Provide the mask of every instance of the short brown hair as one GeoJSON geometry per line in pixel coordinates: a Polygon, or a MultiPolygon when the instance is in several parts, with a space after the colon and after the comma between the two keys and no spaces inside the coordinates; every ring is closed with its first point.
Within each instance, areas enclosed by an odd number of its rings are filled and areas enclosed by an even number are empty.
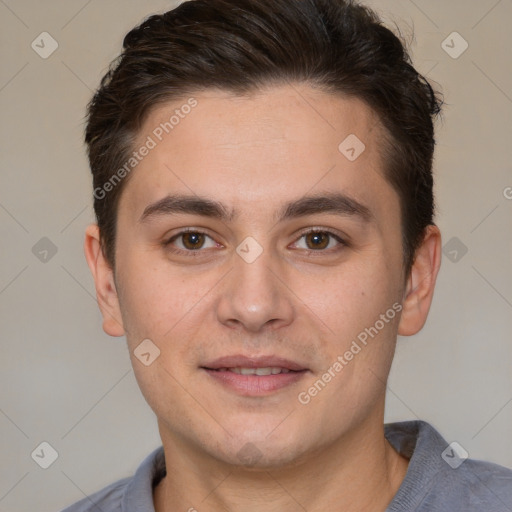
{"type": "Polygon", "coordinates": [[[367,103],[378,115],[387,135],[383,151],[385,177],[400,196],[404,266],[408,274],[426,227],[433,223],[434,207],[432,166],[435,141],[433,119],[440,112],[442,102],[427,80],[416,71],[401,40],[383,24],[373,11],[351,0],[189,0],[164,14],[151,16],[125,36],[121,55],[113,62],[89,105],[85,137],[95,193],[94,207],[100,231],[103,251],[110,264],[114,267],[117,206],[128,176],[99,197],[97,193],[128,160],[138,133],[149,112],[157,105],[199,91],[214,87],[242,95],[268,85],[301,82],[310,84],[332,93],[356,97],[367,103]]]}

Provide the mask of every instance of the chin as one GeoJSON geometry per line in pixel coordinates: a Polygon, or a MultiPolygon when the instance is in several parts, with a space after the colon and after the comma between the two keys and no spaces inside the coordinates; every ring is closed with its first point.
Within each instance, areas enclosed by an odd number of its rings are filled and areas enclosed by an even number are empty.
{"type": "MultiPolygon", "coordinates": [[[[294,465],[306,454],[301,452],[306,448],[306,442],[311,442],[310,438],[306,440],[293,435],[289,428],[277,434],[269,435],[273,429],[265,429],[254,431],[254,422],[250,427],[250,431],[242,429],[235,431],[242,433],[231,437],[227,435],[209,450],[214,457],[230,465],[239,466],[251,470],[265,470],[281,468],[294,465]]],[[[302,435],[308,430],[304,429],[302,435]]]]}
{"type": "Polygon", "coordinates": [[[240,467],[252,471],[257,471],[281,469],[285,467],[290,467],[297,464],[300,454],[296,453],[289,443],[284,446],[280,450],[276,450],[276,446],[266,446],[248,441],[248,442],[236,447],[228,453],[217,454],[217,458],[230,465],[240,467]]]}

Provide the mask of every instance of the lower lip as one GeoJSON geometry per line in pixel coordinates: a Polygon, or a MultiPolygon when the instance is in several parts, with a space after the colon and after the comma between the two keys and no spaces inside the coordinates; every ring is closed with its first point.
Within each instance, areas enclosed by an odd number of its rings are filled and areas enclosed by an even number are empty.
{"type": "Polygon", "coordinates": [[[279,390],[291,385],[302,379],[307,372],[306,370],[272,375],[245,375],[239,374],[229,371],[220,371],[203,368],[210,376],[225,386],[244,396],[263,396],[279,390]]]}

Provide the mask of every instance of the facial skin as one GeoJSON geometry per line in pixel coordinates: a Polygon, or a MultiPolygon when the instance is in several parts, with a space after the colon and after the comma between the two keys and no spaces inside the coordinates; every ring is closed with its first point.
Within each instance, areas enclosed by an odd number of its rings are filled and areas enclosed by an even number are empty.
{"type": "MultiPolygon", "coordinates": [[[[136,378],[147,401],[156,414],[166,456],[168,475],[155,490],[156,512],[187,509],[245,511],[268,510],[291,511],[303,507],[310,512],[336,506],[337,510],[385,510],[406,474],[407,461],[393,450],[383,435],[385,387],[398,334],[411,335],[420,330],[426,320],[440,263],[440,233],[430,225],[409,276],[403,275],[399,197],[384,177],[379,145],[383,132],[376,116],[362,101],[326,94],[303,84],[272,87],[246,98],[211,89],[194,95],[198,105],[136,166],[121,197],[118,213],[115,277],[100,249],[97,225],[86,229],[85,253],[94,278],[106,333],[116,336],[126,335],[136,378]],[[264,376],[260,388],[235,389],[224,384],[204,368],[220,357],[229,356],[272,356],[292,361],[304,369],[291,384],[265,391],[264,376]],[[140,220],[146,208],[172,193],[221,202],[233,217],[223,219],[192,213],[156,213],[140,220]],[[374,325],[395,303],[403,307],[349,362],[305,405],[298,400],[348,349],[361,332],[374,325]],[[340,193],[363,206],[367,214],[316,212],[278,220],[285,203],[340,193]],[[352,162],[337,147],[351,133],[365,143],[365,151],[352,162]],[[160,356],[147,367],[133,353],[144,339],[149,339],[160,349],[160,356]],[[255,247],[240,245],[248,236],[255,240],[263,252],[254,261],[246,262],[236,250],[240,246],[254,255],[255,247]],[[206,234],[205,239],[176,235],[188,229],[206,234]],[[313,228],[320,237],[303,233],[313,228]]],[[[140,144],[186,100],[160,106],[151,113],[140,132],[140,144]]]]}

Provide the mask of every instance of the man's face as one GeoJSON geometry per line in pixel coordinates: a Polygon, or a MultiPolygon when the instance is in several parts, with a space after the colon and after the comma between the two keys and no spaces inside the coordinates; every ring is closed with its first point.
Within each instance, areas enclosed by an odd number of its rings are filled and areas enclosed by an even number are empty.
{"type": "Polygon", "coordinates": [[[303,85],[275,87],[246,98],[213,89],[194,95],[197,104],[160,140],[154,134],[187,100],[160,106],[150,114],[141,131],[137,149],[151,137],[156,144],[133,171],[119,202],[116,250],[116,281],[123,326],[126,332],[135,374],[145,398],[156,413],[164,443],[176,443],[236,465],[247,459],[268,467],[302,459],[381,416],[386,382],[392,359],[399,321],[399,306],[404,293],[399,199],[383,175],[383,165],[379,151],[382,130],[373,112],[361,101],[332,96],[303,85]],[[168,196],[186,196],[196,201],[207,200],[223,205],[224,217],[214,216],[210,208],[199,211],[188,208],[147,208],[168,196]],[[158,347],[161,355],[147,367],[133,353],[145,338],[158,347]],[[364,152],[353,137],[339,147],[352,133],[365,145],[364,152]]]}

